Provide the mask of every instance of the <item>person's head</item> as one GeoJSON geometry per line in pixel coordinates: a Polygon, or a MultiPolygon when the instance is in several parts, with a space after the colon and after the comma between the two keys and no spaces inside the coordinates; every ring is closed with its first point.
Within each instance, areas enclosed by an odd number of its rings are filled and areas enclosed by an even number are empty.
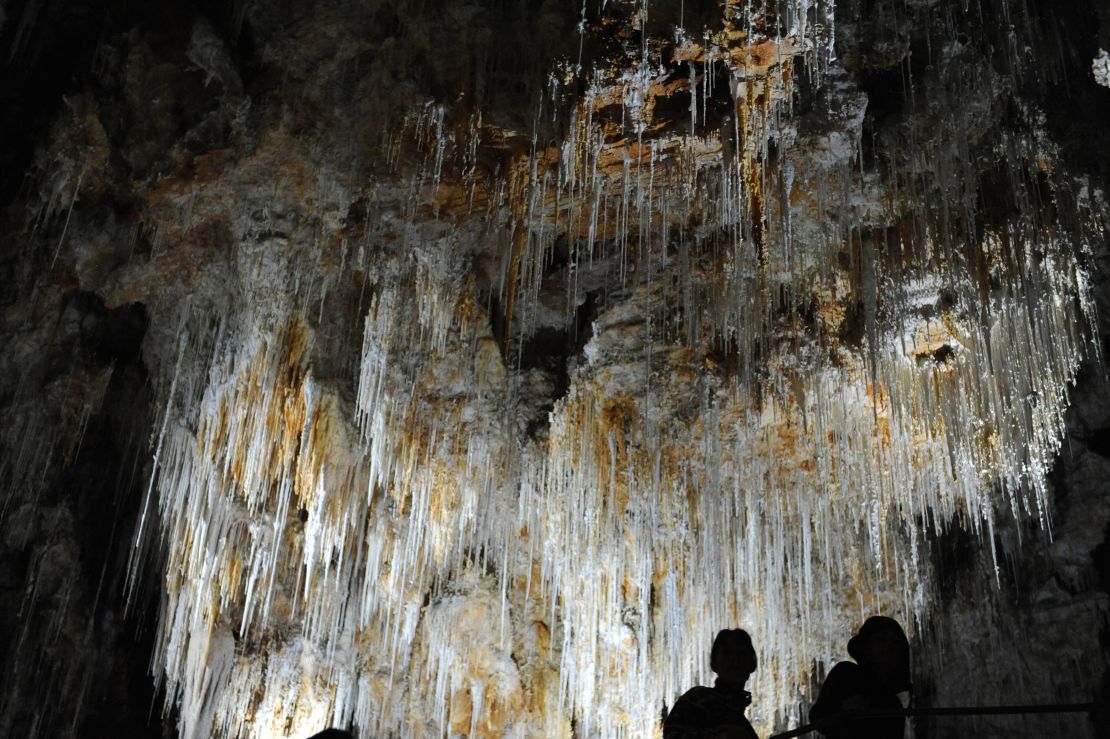
{"type": "Polygon", "coordinates": [[[909,645],[908,640],[900,624],[894,619],[883,616],[875,616],[867,619],[856,634],[848,643],[848,653],[862,667],[873,673],[884,681],[900,685],[909,683],[909,645]]]}
{"type": "Polygon", "coordinates": [[[740,629],[726,629],[719,632],[713,642],[710,658],[710,667],[721,680],[743,684],[757,667],[757,658],[749,633],[740,629]]]}

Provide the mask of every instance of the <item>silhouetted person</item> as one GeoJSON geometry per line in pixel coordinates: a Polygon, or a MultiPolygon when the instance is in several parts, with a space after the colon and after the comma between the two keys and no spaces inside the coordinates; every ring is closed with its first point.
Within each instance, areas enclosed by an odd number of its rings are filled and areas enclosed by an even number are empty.
{"type": "Polygon", "coordinates": [[[741,629],[729,630],[719,631],[712,645],[710,667],[718,675],[713,687],[695,686],[679,698],[665,720],[663,730],[664,739],[759,739],[745,716],[745,710],[751,702],[751,694],[745,690],[746,681],[757,666],[757,658],[749,635],[741,629]]]}
{"type": "Polygon", "coordinates": [[[328,728],[308,738],[309,739],[354,739],[353,735],[346,731],[334,728],[328,728]]]}
{"type": "MultiPolygon", "coordinates": [[[[830,671],[810,712],[809,717],[813,723],[841,713],[899,710],[909,707],[911,688],[909,665],[909,643],[900,625],[893,618],[876,616],[867,619],[859,631],[848,643],[848,652],[855,662],[840,662],[830,671]]],[[[879,719],[849,719],[821,732],[831,739],[904,739],[905,719],[901,717],[879,719]]]]}

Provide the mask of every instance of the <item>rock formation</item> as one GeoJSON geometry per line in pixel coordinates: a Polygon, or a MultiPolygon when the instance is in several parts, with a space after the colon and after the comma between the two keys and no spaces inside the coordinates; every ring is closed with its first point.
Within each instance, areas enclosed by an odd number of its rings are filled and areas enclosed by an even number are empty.
{"type": "MultiPolygon", "coordinates": [[[[760,653],[751,718],[762,734],[803,723],[814,685],[867,614],[896,615],[914,636],[920,702],[949,705],[1090,701],[1105,672],[1107,449],[1100,435],[1110,424],[1103,373],[1108,157],[1105,18],[1082,2],[915,0],[508,0],[354,0],[157,6],[38,2],[0,6],[6,108],[0,220],[2,624],[7,643],[0,732],[33,736],[145,731],[178,736],[305,736],[333,724],[370,736],[655,736],[664,706],[708,674],[708,646],[719,627],[748,628],[760,653]]],[[[976,736],[1094,735],[1082,717],[1015,724],[978,719],[976,736]]],[[[919,727],[928,736],[967,736],[969,723],[934,721],[919,727]]]]}

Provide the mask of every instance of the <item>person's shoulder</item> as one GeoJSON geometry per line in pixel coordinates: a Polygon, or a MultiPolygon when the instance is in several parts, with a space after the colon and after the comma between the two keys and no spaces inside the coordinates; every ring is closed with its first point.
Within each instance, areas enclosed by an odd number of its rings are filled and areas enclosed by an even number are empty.
{"type": "Polygon", "coordinates": [[[854,662],[848,661],[843,661],[838,663],[827,673],[824,683],[827,685],[831,683],[839,685],[852,684],[856,683],[864,679],[864,673],[861,667],[854,662]]]}
{"type": "Polygon", "coordinates": [[[838,662],[826,675],[816,700],[810,710],[809,716],[811,721],[820,721],[843,710],[842,701],[849,696],[859,693],[863,682],[863,674],[861,668],[855,662],[838,662]]]}
{"type": "Polygon", "coordinates": [[[695,724],[699,723],[712,698],[712,690],[701,685],[688,690],[680,696],[670,708],[664,724],[664,737],[677,736],[673,732],[693,722],[695,724]]]}
{"type": "Polygon", "coordinates": [[[675,704],[675,708],[682,706],[689,706],[693,707],[700,706],[704,706],[707,702],[712,700],[714,693],[712,687],[702,686],[695,686],[684,693],[679,697],[675,704]]]}
{"type": "Polygon", "coordinates": [[[848,661],[842,661],[834,665],[827,675],[826,679],[832,678],[834,675],[839,676],[854,676],[862,674],[862,668],[854,662],[848,661]]]}
{"type": "Polygon", "coordinates": [[[684,693],[680,696],[679,701],[686,700],[699,701],[714,694],[713,688],[706,686],[695,686],[684,693]]]}

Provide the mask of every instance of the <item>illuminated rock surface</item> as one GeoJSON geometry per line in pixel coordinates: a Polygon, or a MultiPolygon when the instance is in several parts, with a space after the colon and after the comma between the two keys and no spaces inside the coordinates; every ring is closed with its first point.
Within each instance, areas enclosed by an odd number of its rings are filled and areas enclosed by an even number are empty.
{"type": "MultiPolygon", "coordinates": [[[[147,654],[166,731],[180,736],[304,736],[332,724],[371,736],[654,736],[662,709],[687,687],[708,680],[708,643],[722,626],[748,628],[760,653],[751,718],[762,734],[802,723],[814,686],[866,614],[896,615],[914,636],[920,702],[947,705],[1088,701],[1102,680],[1107,472],[1109,412],[1099,366],[1107,212],[1109,90],[1098,87],[1098,16],[1076,4],[848,1],[527,3],[432,2],[422,5],[343,1],[221,10],[51,9],[28,4],[0,17],[14,105],[4,122],[27,152],[4,155],[29,177],[4,174],[0,469],[8,665],[0,733],[89,735],[144,726],[147,654]],[[46,101],[32,84],[60,74],[44,60],[94,18],[106,19],[83,45],[89,64],[46,101]]],[[[1094,732],[1080,719],[1009,725],[1002,719],[975,724],[976,736],[1094,732]]],[[[923,725],[928,736],[968,736],[967,723],[923,725]]]]}

